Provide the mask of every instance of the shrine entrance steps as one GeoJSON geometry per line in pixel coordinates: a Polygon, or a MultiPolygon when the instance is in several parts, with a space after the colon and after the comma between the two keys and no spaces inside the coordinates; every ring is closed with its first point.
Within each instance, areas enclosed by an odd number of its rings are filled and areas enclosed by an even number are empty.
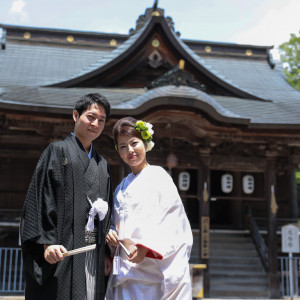
{"type": "Polygon", "coordinates": [[[218,230],[210,232],[210,264],[209,268],[210,282],[210,298],[268,298],[267,283],[267,274],[264,269],[258,254],[251,238],[247,231],[229,231],[218,230]]]}

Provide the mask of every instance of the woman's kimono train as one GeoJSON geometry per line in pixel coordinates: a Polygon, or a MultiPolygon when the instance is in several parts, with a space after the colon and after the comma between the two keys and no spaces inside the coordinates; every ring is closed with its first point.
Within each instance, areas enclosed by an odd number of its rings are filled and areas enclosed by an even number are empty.
{"type": "Polygon", "coordinates": [[[119,246],[119,266],[117,274],[111,276],[106,300],[143,299],[152,300],[165,299],[192,300],[190,275],[188,262],[190,255],[193,239],[191,229],[181,200],[173,180],[163,168],[156,166],[147,166],[138,175],[129,174],[120,184],[117,188],[114,195],[114,209],[112,217],[112,224],[118,233],[120,240],[131,239],[136,245],[141,245],[149,249],[145,259],[139,264],[132,263],[127,260],[123,250],[119,246]]]}

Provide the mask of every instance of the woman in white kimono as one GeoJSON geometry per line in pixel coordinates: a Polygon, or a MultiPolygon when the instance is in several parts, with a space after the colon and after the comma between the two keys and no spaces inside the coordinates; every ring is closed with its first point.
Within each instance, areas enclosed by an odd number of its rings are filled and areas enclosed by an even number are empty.
{"type": "Polygon", "coordinates": [[[113,132],[116,148],[123,161],[130,166],[132,172],[121,181],[114,194],[114,207],[112,217],[112,226],[106,238],[107,243],[115,249],[114,264],[108,287],[107,300],[139,300],[143,299],[152,300],[192,300],[192,293],[189,266],[190,253],[193,241],[191,228],[175,184],[167,172],[161,167],[147,164],[146,152],[151,150],[154,144],[152,140],[153,132],[151,124],[126,117],[118,121],[113,128],[113,132]]]}

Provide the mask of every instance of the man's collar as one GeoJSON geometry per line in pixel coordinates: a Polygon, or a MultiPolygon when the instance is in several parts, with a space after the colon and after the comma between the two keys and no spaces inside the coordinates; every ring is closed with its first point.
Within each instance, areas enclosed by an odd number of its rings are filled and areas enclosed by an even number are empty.
{"type": "MultiPolygon", "coordinates": [[[[91,159],[93,147],[92,142],[91,145],[89,153],[86,151],[87,155],[88,155],[89,159],[91,159]]],[[[75,133],[72,132],[70,133],[76,137],[75,133]]]]}

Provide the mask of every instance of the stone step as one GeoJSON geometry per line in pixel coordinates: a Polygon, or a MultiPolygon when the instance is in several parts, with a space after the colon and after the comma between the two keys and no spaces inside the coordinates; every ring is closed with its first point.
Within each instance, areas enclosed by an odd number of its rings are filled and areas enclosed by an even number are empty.
{"type": "Polygon", "coordinates": [[[227,291],[225,290],[230,290],[234,291],[240,288],[242,288],[242,290],[254,290],[267,291],[268,284],[266,283],[268,282],[260,282],[262,283],[256,282],[252,282],[246,283],[248,282],[239,281],[233,282],[235,281],[229,282],[230,281],[223,283],[225,282],[217,281],[211,281],[210,285],[211,283],[210,291],[218,290],[222,291],[221,290],[227,291]]]}
{"type": "MultiPolygon", "coordinates": [[[[211,257],[210,260],[210,264],[218,263],[225,264],[228,266],[229,263],[230,267],[232,264],[244,264],[245,262],[245,257],[234,257],[222,256],[218,256],[216,257],[211,257]]],[[[260,258],[256,256],[251,256],[253,257],[248,257],[246,261],[248,265],[249,264],[261,264],[260,258]]]]}
{"type": "Polygon", "coordinates": [[[267,281],[266,274],[259,273],[254,276],[254,274],[243,274],[237,273],[227,274],[227,276],[223,276],[226,274],[222,274],[218,273],[219,274],[214,273],[210,273],[210,275],[211,281],[216,282],[214,281],[227,283],[230,282],[235,282],[251,283],[256,282],[267,283],[267,281]]]}
{"type": "Polygon", "coordinates": [[[213,244],[213,248],[210,249],[210,253],[212,253],[215,251],[229,251],[227,250],[234,251],[251,251],[257,253],[256,247],[252,244],[231,244],[233,245],[225,244],[213,244]]]}
{"type": "Polygon", "coordinates": [[[248,233],[238,233],[236,232],[230,233],[215,232],[211,234],[210,243],[210,266],[209,270],[210,278],[210,297],[221,298],[227,297],[254,298],[267,298],[267,276],[252,240],[248,233]]]}
{"type": "Polygon", "coordinates": [[[246,280],[247,279],[255,278],[256,279],[264,279],[266,278],[266,274],[261,272],[257,272],[241,271],[237,271],[229,273],[228,271],[226,274],[226,270],[222,271],[216,270],[218,271],[214,271],[210,272],[210,276],[211,278],[222,279],[223,277],[224,281],[225,281],[229,279],[235,280],[237,277],[237,279],[242,278],[246,280]]]}
{"type": "Polygon", "coordinates": [[[217,247],[219,246],[232,247],[239,247],[237,246],[246,247],[255,248],[255,246],[253,242],[251,241],[236,241],[238,242],[222,241],[214,242],[210,241],[210,244],[217,247]]]}
{"type": "Polygon", "coordinates": [[[214,243],[223,242],[233,243],[238,242],[246,242],[250,243],[252,242],[252,238],[248,237],[230,236],[218,236],[210,235],[210,241],[214,243]]]}
{"type": "Polygon", "coordinates": [[[221,249],[215,248],[210,250],[210,257],[222,256],[226,256],[230,257],[234,256],[235,257],[255,257],[258,255],[256,249],[221,249]]]}
{"type": "Polygon", "coordinates": [[[221,283],[221,282],[216,281],[212,281],[211,284],[218,287],[217,288],[217,289],[214,287],[211,288],[211,292],[217,290],[221,291],[223,290],[225,291],[230,290],[235,291],[240,289],[243,290],[248,291],[252,290],[267,291],[267,282],[261,282],[263,283],[256,282],[248,283],[239,281],[235,282],[227,282],[226,285],[221,283]]]}
{"type": "Polygon", "coordinates": [[[210,233],[210,239],[213,240],[240,240],[244,239],[246,240],[250,240],[252,239],[251,236],[250,236],[246,234],[218,234],[210,233]]]}
{"type": "MultiPolygon", "coordinates": [[[[251,271],[252,272],[259,272],[264,273],[264,268],[260,265],[262,264],[249,264],[243,263],[245,264],[232,264],[230,267],[230,272],[242,271],[246,270],[247,272],[251,271]]],[[[220,270],[225,270],[227,271],[228,266],[227,264],[217,263],[211,263],[210,266],[210,272],[212,272],[220,270]]]]}
{"type": "Polygon", "coordinates": [[[237,284],[233,284],[229,282],[223,283],[223,284],[219,282],[214,282],[214,284],[211,288],[211,292],[217,292],[215,291],[223,292],[225,293],[230,291],[234,293],[237,292],[242,292],[240,293],[251,291],[267,292],[267,282],[263,282],[265,283],[259,285],[254,282],[249,284],[238,282],[237,284]]]}
{"type": "Polygon", "coordinates": [[[218,231],[211,230],[210,233],[211,236],[229,236],[229,237],[231,236],[246,237],[250,237],[250,231],[238,231],[240,230],[234,231],[226,231],[222,230],[218,231]]]}
{"type": "Polygon", "coordinates": [[[257,289],[250,290],[246,290],[244,289],[240,291],[236,291],[231,289],[232,290],[215,290],[210,292],[210,298],[235,298],[239,298],[243,299],[248,298],[257,298],[261,299],[264,298],[268,298],[268,294],[267,290],[263,291],[264,290],[255,290],[257,289]]]}

